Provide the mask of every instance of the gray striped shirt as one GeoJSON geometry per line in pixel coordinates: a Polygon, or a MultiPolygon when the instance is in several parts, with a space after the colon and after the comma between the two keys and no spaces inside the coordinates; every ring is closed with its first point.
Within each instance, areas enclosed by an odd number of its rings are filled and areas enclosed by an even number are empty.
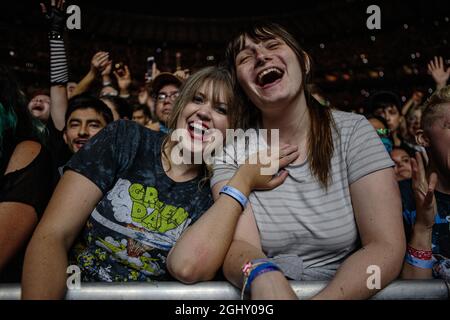
{"type": "MultiPolygon", "coordinates": [[[[333,129],[334,152],[331,163],[331,183],[326,191],[311,173],[307,160],[302,164],[288,166],[289,176],[282,185],[272,190],[252,192],[249,198],[260,233],[263,250],[267,256],[290,261],[291,265],[297,263],[301,273],[315,269],[332,271],[331,276],[347,256],[359,247],[359,237],[352,206],[349,185],[368,174],[394,165],[375,130],[363,116],[339,111],[332,111],[338,133],[333,129]]],[[[231,178],[238,167],[237,162],[232,163],[217,157],[214,164],[214,172],[211,185],[231,178]]],[[[227,146],[224,151],[229,160],[236,152],[232,146],[227,146]]],[[[291,278],[308,279],[299,275],[290,275],[291,278]]],[[[325,272],[324,278],[330,278],[329,272],[325,272]]],[[[313,275],[314,280],[322,276],[313,275]]]]}

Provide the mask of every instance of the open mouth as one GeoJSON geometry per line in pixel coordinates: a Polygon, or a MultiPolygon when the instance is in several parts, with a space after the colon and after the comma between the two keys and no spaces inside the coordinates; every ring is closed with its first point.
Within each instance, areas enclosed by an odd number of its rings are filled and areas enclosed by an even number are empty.
{"type": "Polygon", "coordinates": [[[258,74],[256,78],[256,82],[259,86],[263,87],[268,86],[275,83],[277,81],[283,77],[284,73],[285,72],[280,69],[275,67],[271,67],[262,71],[258,74]]]}
{"type": "Polygon", "coordinates": [[[40,112],[44,110],[44,106],[38,105],[32,107],[32,111],[38,111],[40,112]]]}
{"type": "Polygon", "coordinates": [[[192,139],[196,140],[200,140],[202,141],[206,140],[209,127],[201,121],[193,121],[188,123],[188,130],[190,135],[192,139]]]}
{"type": "Polygon", "coordinates": [[[86,144],[88,140],[86,139],[75,139],[74,141],[74,145],[79,149],[83,147],[86,144]]]}

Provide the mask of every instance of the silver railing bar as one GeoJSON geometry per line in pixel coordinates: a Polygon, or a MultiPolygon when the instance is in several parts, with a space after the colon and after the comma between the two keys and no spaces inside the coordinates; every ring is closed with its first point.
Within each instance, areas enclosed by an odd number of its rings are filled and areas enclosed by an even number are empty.
{"type": "MultiPolygon", "coordinates": [[[[217,282],[211,281],[191,285],[187,285],[177,282],[159,282],[145,283],[141,282],[115,283],[81,283],[81,288],[67,290],[66,300],[101,300],[236,300],[240,299],[240,291],[227,282],[217,282]]],[[[443,280],[396,280],[371,298],[377,300],[450,300],[450,285],[443,280]]],[[[290,284],[300,299],[307,299],[313,296],[326,286],[327,281],[291,281],[290,284]]],[[[0,300],[20,300],[20,284],[0,284],[0,300]]]]}

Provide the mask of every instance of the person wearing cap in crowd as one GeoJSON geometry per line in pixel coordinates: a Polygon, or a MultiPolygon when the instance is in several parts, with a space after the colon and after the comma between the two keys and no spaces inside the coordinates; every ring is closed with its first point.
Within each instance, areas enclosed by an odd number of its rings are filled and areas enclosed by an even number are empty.
{"type": "Polygon", "coordinates": [[[172,112],[173,106],[175,100],[179,94],[179,90],[183,82],[181,78],[171,73],[167,72],[162,72],[153,80],[152,87],[152,91],[156,98],[155,112],[155,116],[159,124],[159,128],[151,128],[160,131],[164,133],[168,133],[167,122],[172,112]]]}

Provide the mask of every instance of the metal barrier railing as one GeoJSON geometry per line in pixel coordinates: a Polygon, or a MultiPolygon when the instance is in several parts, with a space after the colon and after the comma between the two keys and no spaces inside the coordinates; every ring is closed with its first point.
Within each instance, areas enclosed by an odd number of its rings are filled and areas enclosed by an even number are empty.
{"type": "MultiPolygon", "coordinates": [[[[227,282],[216,282],[210,281],[187,286],[178,282],[164,282],[142,283],[137,282],[127,283],[81,283],[81,289],[69,289],[65,297],[69,300],[133,300],[240,300],[240,291],[227,282]]],[[[450,285],[443,280],[396,280],[371,298],[378,300],[450,300],[450,285]]],[[[325,287],[328,282],[322,281],[291,281],[290,284],[300,299],[307,299],[313,296],[325,287]]],[[[0,300],[20,300],[20,284],[0,284],[0,300]]]]}

